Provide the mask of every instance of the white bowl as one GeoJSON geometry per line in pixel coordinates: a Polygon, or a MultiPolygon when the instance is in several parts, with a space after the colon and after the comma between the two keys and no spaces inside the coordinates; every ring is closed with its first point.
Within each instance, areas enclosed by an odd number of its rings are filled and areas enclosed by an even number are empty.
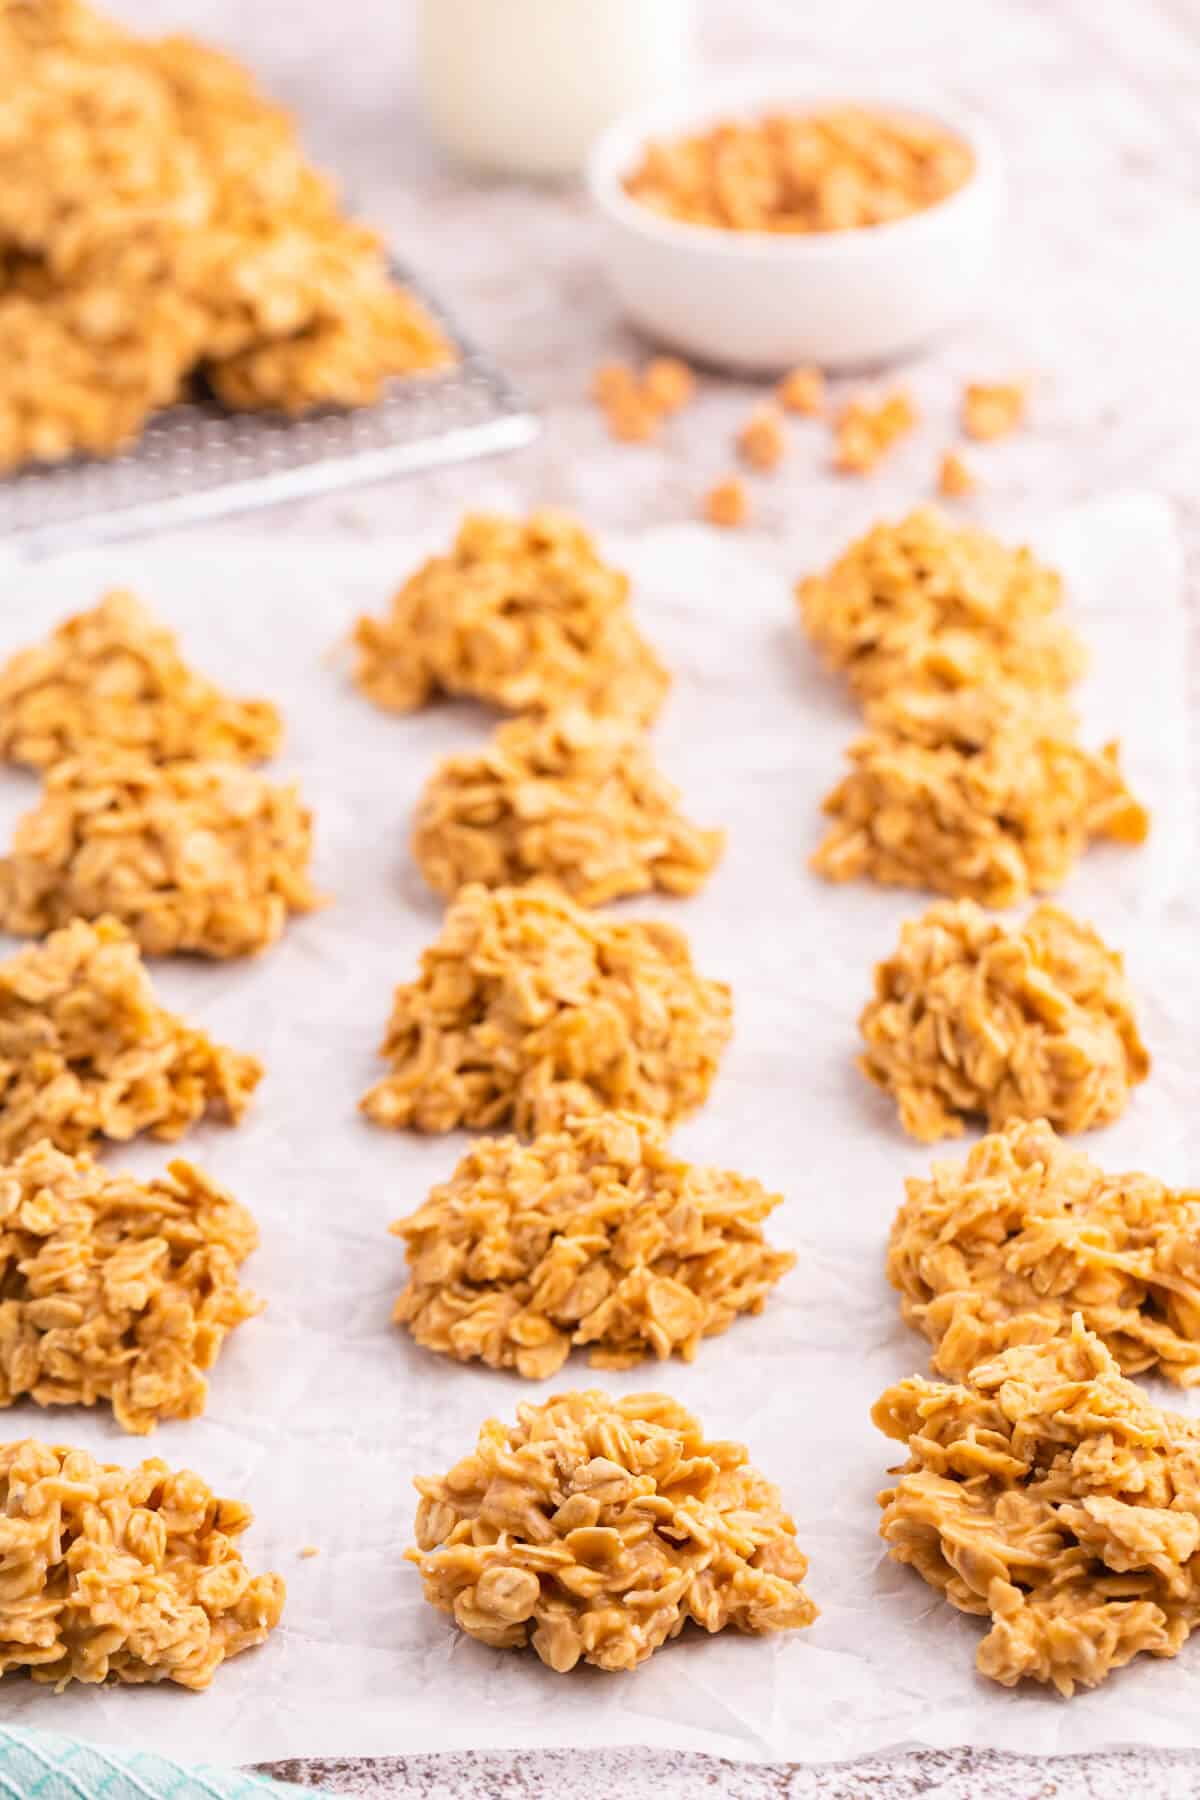
{"type": "Polygon", "coordinates": [[[1004,197],[998,154],[984,131],[939,103],[927,106],[890,95],[856,94],[853,102],[931,118],[967,142],[975,157],[974,173],[964,186],[936,205],[898,221],[840,232],[791,234],[726,230],[670,220],[629,197],[622,180],[636,168],[648,139],[683,135],[731,118],[754,119],[769,111],[798,111],[846,100],[846,95],[783,92],[776,86],[726,89],[684,102],[662,103],[621,116],[593,145],[587,164],[588,185],[601,217],[609,275],[626,314],[651,337],[698,360],[749,372],[775,372],[806,363],[832,369],[876,365],[911,352],[956,323],[969,309],[985,271],[1004,197]]]}

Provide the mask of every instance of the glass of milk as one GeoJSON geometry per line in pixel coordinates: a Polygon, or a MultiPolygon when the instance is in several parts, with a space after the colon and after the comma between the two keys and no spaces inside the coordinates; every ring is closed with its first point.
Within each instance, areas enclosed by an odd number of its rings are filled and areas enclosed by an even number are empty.
{"type": "Polygon", "coordinates": [[[687,77],[692,51],[694,0],[420,0],[418,34],[420,79],[429,120],[439,142],[454,158],[483,171],[535,177],[565,177],[580,170],[588,145],[622,111],[675,91],[687,77]]]}

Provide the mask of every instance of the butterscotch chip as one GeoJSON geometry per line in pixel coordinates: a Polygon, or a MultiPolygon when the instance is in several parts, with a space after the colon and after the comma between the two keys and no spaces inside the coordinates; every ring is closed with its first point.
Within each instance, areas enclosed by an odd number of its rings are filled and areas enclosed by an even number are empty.
{"type": "Polygon", "coordinates": [[[61,762],[48,771],[41,802],[18,822],[10,855],[0,860],[0,926],[19,935],[42,935],[77,918],[97,920],[108,914],[122,922],[147,955],[193,952],[220,958],[254,954],[277,940],[290,913],[310,912],[320,901],[308,878],[312,820],[294,787],[277,786],[242,766],[212,761],[179,761],[157,767],[132,753],[109,752],[61,762]]]}
{"type": "Polygon", "coordinates": [[[280,1621],[285,1595],[284,1580],[275,1573],[250,1576],[236,1544],[254,1518],[243,1502],[217,1497],[198,1476],[187,1470],[174,1471],[161,1459],[148,1460],[131,1469],[98,1462],[85,1451],[27,1440],[0,1445],[0,1493],[8,1587],[0,1675],[16,1669],[59,1690],[72,1680],[138,1684],[171,1681],[189,1689],[205,1689],[221,1662],[263,1642],[280,1621]]]}
{"type": "Polygon", "coordinates": [[[116,1420],[128,1432],[147,1434],[163,1419],[190,1419],[204,1412],[207,1395],[206,1371],[213,1367],[227,1333],[263,1309],[260,1301],[238,1285],[238,1268],[258,1244],[258,1231],[249,1213],[190,1164],[175,1160],[163,1176],[146,1183],[99,1168],[85,1151],[73,1159],[43,1141],[0,1169],[0,1225],[4,1297],[0,1304],[0,1407],[27,1395],[42,1406],[111,1404],[116,1420]]]}
{"type": "Polygon", "coordinates": [[[1059,1131],[1080,1132],[1110,1123],[1124,1111],[1132,1087],[1146,1078],[1151,1064],[1139,1034],[1121,956],[1107,947],[1096,932],[1050,904],[1039,905],[1019,928],[1005,927],[969,900],[936,903],[923,917],[903,923],[897,950],[875,970],[874,996],[859,1019],[866,1048],[858,1063],[866,1077],[894,1097],[906,1132],[926,1143],[962,1132],[964,1118],[984,1117],[993,1130],[1013,1120],[1048,1119],[1059,1131]]]}
{"type": "Polygon", "coordinates": [[[489,886],[518,886],[535,879],[552,882],[582,905],[600,905],[621,896],[657,889],[678,894],[695,893],[709,877],[723,849],[724,833],[697,828],[679,812],[679,792],[658,771],[645,738],[636,727],[571,710],[544,718],[517,719],[499,727],[486,748],[445,758],[428,782],[418,804],[413,841],[414,858],[432,889],[449,897],[472,881],[489,886]]]}
{"type": "Polygon", "coordinates": [[[692,1622],[711,1633],[730,1627],[754,1635],[809,1626],[818,1613],[801,1585],[808,1568],[778,1490],[751,1465],[743,1445],[706,1439],[698,1421],[665,1394],[643,1393],[618,1399],[590,1390],[559,1394],[541,1406],[521,1405],[515,1427],[492,1418],[482,1426],[476,1449],[441,1477],[418,1477],[417,1545],[406,1553],[421,1574],[425,1597],[469,1635],[495,1648],[532,1648],[553,1671],[566,1673],[582,1661],[607,1670],[632,1670],[692,1622]]]}
{"type": "Polygon", "coordinates": [[[1046,1121],[1018,1122],[974,1145],[964,1163],[936,1162],[930,1180],[909,1180],[891,1235],[886,1268],[907,1322],[925,1333],[934,1347],[933,1366],[945,1376],[964,1380],[975,1365],[1014,1345],[1040,1344],[1067,1333],[1074,1313],[1101,1339],[1127,1376],[1150,1370],[1187,1387],[1200,1381],[1200,1190],[1173,1190],[1149,1175],[1135,1172],[1108,1175],[1086,1156],[1063,1145],[1046,1121]]]}
{"type": "Polygon", "coordinates": [[[943,454],[939,465],[938,490],[941,495],[951,498],[970,496],[977,491],[978,483],[968,466],[957,452],[948,451],[943,454]]]}
{"type": "Polygon", "coordinates": [[[1145,841],[1150,817],[1123,782],[1116,742],[1095,753],[1081,746],[1055,707],[1043,709],[1001,689],[966,689],[948,695],[900,693],[881,705],[886,721],[853,742],[847,752],[850,770],[822,803],[834,825],[810,862],[815,871],[836,882],[865,876],[882,884],[929,890],[1003,909],[1060,886],[1091,840],[1105,838],[1132,845],[1145,841]]]}
{"type": "Polygon", "coordinates": [[[743,482],[737,476],[724,479],[713,486],[706,494],[703,505],[703,514],[709,523],[725,528],[737,528],[746,523],[750,512],[749,496],[743,482]]]}
{"type": "Polygon", "coordinates": [[[901,388],[882,398],[875,406],[863,399],[851,400],[839,413],[834,423],[833,466],[842,473],[865,474],[871,472],[901,438],[913,430],[917,421],[917,414],[910,396],[901,388]]]}
{"type": "Polygon", "coordinates": [[[605,408],[605,415],[610,437],[619,442],[648,442],[657,434],[661,419],[660,411],[639,391],[635,390],[627,395],[612,400],[605,408]]]}
{"type": "Polygon", "coordinates": [[[780,405],[790,412],[807,416],[818,416],[823,413],[825,405],[825,383],[822,371],[814,367],[797,367],[789,372],[780,383],[776,391],[780,405]]]}
{"type": "Polygon", "coordinates": [[[541,510],[524,522],[481,513],[465,517],[450,554],[428,560],[398,591],[385,618],[361,617],[354,634],[359,653],[354,679],[368,698],[389,711],[408,712],[430,702],[437,693],[472,696],[509,712],[546,711],[571,703],[646,723],[658,714],[671,678],[633,624],[627,577],[600,559],[590,535],[569,515],[541,510]]]}
{"type": "Polygon", "coordinates": [[[238,1123],[264,1071],[257,1059],[217,1044],[159,1005],[136,943],[118,921],[104,917],[94,926],[78,919],[0,964],[0,1162],[44,1138],[68,1153],[90,1146],[100,1137],[123,1142],[144,1131],[160,1139],[175,1140],[208,1111],[238,1123]]]}
{"type": "Polygon", "coordinates": [[[461,890],[447,914],[440,938],[422,954],[419,978],[397,988],[382,1052],[393,1072],[367,1093],[361,1107],[378,1124],[427,1132],[490,1128],[510,1122],[522,1134],[553,1127],[572,1114],[620,1108],[674,1123],[703,1104],[733,1026],[729,987],[698,975],[684,934],[661,922],[612,923],[541,887],[490,890],[471,885],[461,890]]]}
{"type": "Polygon", "coordinates": [[[979,441],[990,441],[1009,435],[1023,422],[1027,398],[1025,386],[1017,383],[1002,383],[998,384],[970,383],[964,389],[961,406],[962,427],[967,436],[979,441]]]}
{"type": "Polygon", "coordinates": [[[965,185],[974,171],[974,158],[967,144],[934,121],[887,110],[852,106],[831,106],[805,113],[772,113],[756,121],[723,121],[707,130],[676,139],[652,141],[623,185],[633,199],[662,215],[691,224],[721,229],[796,233],[842,231],[884,224],[934,206],[965,185]]]}
{"type": "Polygon", "coordinates": [[[591,397],[602,407],[607,408],[637,394],[639,385],[633,370],[627,364],[611,361],[598,366],[593,375],[591,385],[591,397]]]}
{"type": "Polygon", "coordinates": [[[919,508],[897,523],[879,523],[851,546],[825,574],[805,577],[796,586],[803,627],[831,669],[845,673],[857,695],[867,700],[912,685],[969,686],[1007,676],[1030,687],[1067,688],[1084,672],[1085,654],[1076,636],[1060,619],[1062,579],[1024,547],[1014,549],[975,527],[952,523],[933,508],[919,508]]]}
{"type": "Polygon", "coordinates": [[[753,412],[737,434],[736,445],[740,457],[752,467],[764,471],[774,469],[782,459],[788,448],[787,436],[778,413],[772,408],[763,405],[753,412]]]}
{"type": "Polygon", "coordinates": [[[683,409],[692,400],[695,390],[695,377],[687,363],[677,357],[655,357],[647,365],[642,383],[642,392],[645,399],[660,413],[672,414],[683,409]]]}
{"type": "Polygon", "coordinates": [[[1041,1346],[1015,1348],[973,1369],[961,1387],[910,1378],[889,1389],[874,1407],[873,1421],[886,1436],[907,1443],[909,1455],[895,1482],[880,1494],[882,1535],[894,1560],[910,1565],[954,1606],[992,1621],[975,1659],[980,1672],[1008,1687],[1024,1679],[1053,1684],[1063,1696],[1098,1684],[1141,1651],[1164,1657],[1178,1653],[1200,1616],[1196,1553],[1200,1546],[1200,1427],[1195,1420],[1162,1410],[1121,1374],[1116,1361],[1076,1314],[1068,1334],[1041,1346]]]}
{"type": "Polygon", "coordinates": [[[465,1362],[475,1360],[540,1380],[556,1373],[575,1346],[588,1346],[594,1367],[627,1368],[649,1356],[694,1358],[702,1338],[723,1333],[741,1312],[759,1313],[773,1284],[795,1264],[794,1254],[775,1250],[763,1238],[762,1222],[782,1199],[755,1181],[721,1170],[688,1164],[668,1152],[662,1128],[627,1112],[564,1120],[562,1127],[525,1145],[514,1138],[484,1139],[469,1150],[448,1182],[434,1189],[421,1209],[391,1227],[405,1242],[410,1276],[393,1314],[422,1346],[465,1362]]]}
{"type": "Polygon", "coordinates": [[[64,757],[100,746],[139,751],[155,762],[196,756],[251,761],[268,759],[278,748],[283,726],[277,709],[268,700],[232,700],[182,661],[176,639],[129,593],[114,590],[90,610],[66,618],[45,642],[16,653],[0,671],[0,755],[13,762],[44,769],[64,757]]]}

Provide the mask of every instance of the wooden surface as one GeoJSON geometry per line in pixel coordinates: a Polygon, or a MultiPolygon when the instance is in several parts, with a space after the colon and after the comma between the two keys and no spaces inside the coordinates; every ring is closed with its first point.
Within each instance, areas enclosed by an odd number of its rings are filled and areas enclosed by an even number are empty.
{"type": "MultiPolygon", "coordinates": [[[[702,0],[705,60],[715,73],[793,70],[799,85],[815,76],[945,93],[989,123],[1008,160],[1012,204],[989,289],[976,321],[902,374],[922,405],[923,426],[883,473],[869,482],[840,481],[827,470],[828,440],[808,426],[776,477],[756,484],[756,527],[795,544],[798,571],[877,516],[929,495],[938,454],[952,440],[955,396],[963,378],[1029,376],[1033,385],[1032,425],[1020,437],[972,456],[984,487],[973,515],[998,524],[1118,488],[1153,488],[1173,498],[1188,551],[1194,596],[1200,540],[1200,456],[1194,419],[1200,358],[1200,258],[1196,190],[1200,153],[1200,3],[1188,0],[845,0],[702,0]]],[[[576,506],[601,532],[694,516],[704,487],[731,465],[730,439],[755,394],[748,385],[707,380],[701,400],[653,448],[612,446],[585,397],[590,371],[605,357],[636,352],[607,291],[589,211],[579,192],[471,182],[440,163],[426,142],[411,88],[409,2],[361,0],[112,0],[121,16],[158,28],[175,23],[244,53],[272,89],[299,111],[314,151],[339,172],[349,196],[441,290],[473,333],[522,384],[545,418],[540,442],[515,457],[288,509],[279,524],[356,534],[453,523],[465,504],[576,506]]],[[[745,1769],[698,1759],[626,1752],[280,1766],[276,1773],[362,1796],[571,1794],[575,1800],[669,1794],[869,1796],[893,1800],[919,1795],[1173,1796],[1200,1792],[1200,1759],[1122,1755],[1032,1764],[967,1751],[876,1759],[853,1770],[745,1769]]],[[[1200,699],[1200,656],[1192,655],[1192,695],[1200,699]]]]}

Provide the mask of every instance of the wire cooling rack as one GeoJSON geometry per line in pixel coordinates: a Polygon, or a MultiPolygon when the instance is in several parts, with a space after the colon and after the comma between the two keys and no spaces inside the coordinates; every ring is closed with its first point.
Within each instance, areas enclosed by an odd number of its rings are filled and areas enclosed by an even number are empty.
{"type": "Polygon", "coordinates": [[[42,555],[255,508],[518,447],[535,437],[539,423],[504,376],[465,338],[436,297],[408,270],[397,266],[396,275],[438,322],[459,353],[456,365],[392,381],[379,405],[355,411],[318,413],[293,422],[276,415],[226,412],[215,405],[185,403],[155,415],[134,447],[111,459],[79,458],[51,468],[30,468],[0,481],[0,546],[6,552],[42,555]]]}

